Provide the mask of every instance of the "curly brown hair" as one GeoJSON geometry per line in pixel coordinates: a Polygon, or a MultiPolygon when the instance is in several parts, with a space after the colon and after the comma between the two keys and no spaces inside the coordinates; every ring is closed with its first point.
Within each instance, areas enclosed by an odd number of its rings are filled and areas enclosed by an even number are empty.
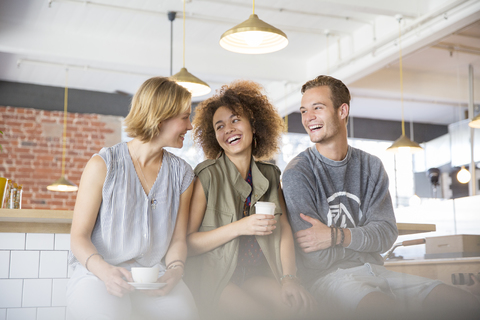
{"type": "Polygon", "coordinates": [[[216,111],[221,107],[227,107],[236,115],[242,116],[248,119],[255,134],[256,140],[256,147],[252,144],[252,155],[257,159],[269,159],[278,151],[279,147],[281,134],[284,130],[284,122],[274,107],[263,92],[263,87],[259,84],[252,81],[240,80],[236,80],[230,84],[222,86],[212,97],[200,103],[195,110],[195,116],[192,123],[194,128],[193,131],[194,139],[202,148],[207,158],[212,159],[216,158],[222,150],[222,149],[217,141],[213,124],[213,117],[216,111]]]}

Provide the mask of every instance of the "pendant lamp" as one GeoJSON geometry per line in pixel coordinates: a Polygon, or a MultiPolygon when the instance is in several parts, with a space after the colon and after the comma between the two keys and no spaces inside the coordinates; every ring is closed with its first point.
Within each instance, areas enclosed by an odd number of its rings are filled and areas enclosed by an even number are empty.
{"type": "Polygon", "coordinates": [[[469,122],[469,126],[473,128],[479,128],[480,130],[480,114],[477,115],[477,116],[472,119],[473,120],[469,122]]]}
{"type": "Polygon", "coordinates": [[[424,149],[417,143],[409,139],[405,134],[404,110],[403,95],[403,73],[401,43],[401,23],[402,17],[397,15],[397,19],[399,23],[399,38],[398,42],[399,50],[399,64],[400,76],[401,98],[401,102],[402,118],[401,122],[402,128],[402,135],[386,150],[395,153],[402,152],[406,152],[415,153],[424,149]]]}
{"type": "Polygon", "coordinates": [[[466,166],[462,166],[460,171],[457,174],[457,179],[460,183],[465,184],[469,182],[470,182],[471,178],[471,174],[470,173],[465,167],[466,166]]]}
{"type": "Polygon", "coordinates": [[[233,52],[247,54],[261,54],[274,52],[285,48],[288,44],[288,38],[284,32],[261,20],[258,17],[255,13],[255,0],[253,0],[253,12],[247,20],[226,31],[221,37],[220,41],[220,45],[225,49],[233,52]]]}
{"type": "Polygon", "coordinates": [[[51,184],[47,186],[47,189],[51,191],[72,192],[79,190],[77,185],[76,185],[65,177],[65,167],[66,145],[67,123],[68,92],[68,68],[66,71],[66,81],[64,99],[64,112],[63,135],[62,160],[62,168],[61,177],[57,180],[51,184]]]}
{"type": "Polygon", "coordinates": [[[183,66],[179,72],[172,76],[172,79],[180,85],[184,87],[192,93],[192,97],[201,96],[210,93],[211,89],[208,84],[193,75],[186,70],[185,65],[185,0],[183,0],[183,66]]]}

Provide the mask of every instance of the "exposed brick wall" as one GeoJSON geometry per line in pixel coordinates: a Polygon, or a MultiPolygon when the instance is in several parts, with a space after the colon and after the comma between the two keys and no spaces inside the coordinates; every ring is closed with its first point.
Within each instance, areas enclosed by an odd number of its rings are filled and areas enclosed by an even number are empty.
{"type": "MultiPolygon", "coordinates": [[[[0,176],[6,177],[23,186],[22,209],[44,209],[73,210],[77,192],[56,192],[48,191],[45,187],[61,177],[62,147],[63,123],[63,112],[0,106],[0,129],[4,134],[0,136],[0,140],[3,150],[0,154],[0,176]]],[[[65,170],[65,174],[68,179],[78,185],[84,168],[91,156],[105,146],[111,146],[121,141],[121,125],[122,117],[91,114],[67,113],[67,146],[65,170]]]]}

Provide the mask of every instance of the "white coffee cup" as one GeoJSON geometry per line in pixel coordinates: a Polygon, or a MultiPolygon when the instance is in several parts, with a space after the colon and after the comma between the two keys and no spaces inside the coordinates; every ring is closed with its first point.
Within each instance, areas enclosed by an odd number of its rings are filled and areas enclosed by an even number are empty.
{"type": "Polygon", "coordinates": [[[265,202],[259,201],[255,204],[256,214],[261,214],[274,215],[276,206],[275,203],[271,202],[265,202]]]}
{"type": "Polygon", "coordinates": [[[135,283],[154,283],[157,281],[159,274],[160,269],[158,265],[153,267],[132,267],[131,270],[132,276],[135,283]]]}

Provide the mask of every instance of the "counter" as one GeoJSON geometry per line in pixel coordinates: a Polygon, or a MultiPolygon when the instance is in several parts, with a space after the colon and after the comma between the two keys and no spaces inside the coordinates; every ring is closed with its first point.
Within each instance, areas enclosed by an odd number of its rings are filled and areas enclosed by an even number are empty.
{"type": "Polygon", "coordinates": [[[73,215],[73,211],[63,210],[50,210],[28,209],[0,209],[0,232],[21,233],[52,233],[69,234],[73,215]]]}
{"type": "MultiPolygon", "coordinates": [[[[31,233],[70,233],[71,222],[73,215],[73,211],[63,210],[50,210],[28,209],[0,209],[0,232],[31,233]]],[[[397,223],[398,230],[400,235],[420,233],[436,231],[435,224],[403,223],[397,223]]]]}
{"type": "Polygon", "coordinates": [[[385,261],[385,266],[388,270],[404,273],[420,276],[432,279],[438,279],[448,284],[452,284],[451,279],[451,273],[472,273],[477,274],[480,270],[480,257],[469,257],[465,258],[435,259],[402,260],[385,261]]]}

